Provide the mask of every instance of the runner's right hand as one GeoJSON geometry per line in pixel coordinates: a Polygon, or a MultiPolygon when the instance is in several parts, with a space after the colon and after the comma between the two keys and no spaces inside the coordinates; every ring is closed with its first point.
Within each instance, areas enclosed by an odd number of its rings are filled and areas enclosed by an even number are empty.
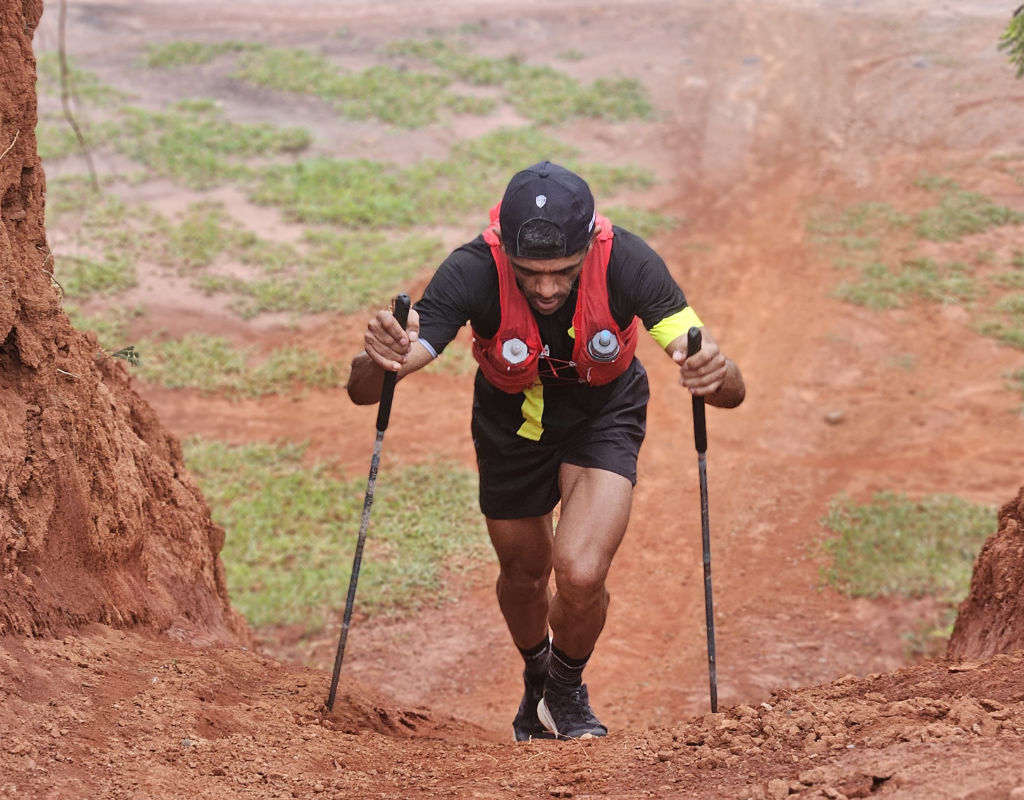
{"type": "Polygon", "coordinates": [[[418,312],[410,308],[407,326],[404,331],[390,310],[380,310],[370,321],[363,339],[365,351],[376,364],[386,371],[398,372],[408,357],[412,342],[418,338],[419,322],[418,312]]]}

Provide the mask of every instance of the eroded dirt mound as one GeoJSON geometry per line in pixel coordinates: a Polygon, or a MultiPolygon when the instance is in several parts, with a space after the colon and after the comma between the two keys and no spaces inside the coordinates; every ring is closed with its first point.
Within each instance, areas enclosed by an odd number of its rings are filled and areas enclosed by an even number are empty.
{"type": "Polygon", "coordinates": [[[218,558],[223,538],[195,484],[185,472],[179,443],[162,428],[152,410],[129,386],[124,367],[100,351],[95,340],[75,331],[61,309],[59,289],[51,280],[52,262],[43,225],[45,183],[35,145],[36,105],[32,34],[43,9],[39,0],[2,5],[3,46],[0,50],[0,117],[0,195],[2,199],[0,234],[0,459],[0,633],[37,633],[96,620],[119,626],[140,623],[199,632],[209,639],[234,639],[244,627],[227,604],[223,570],[218,558]]]}
{"type": "Polygon", "coordinates": [[[283,797],[408,798],[608,797],[737,798],[1017,798],[1024,787],[1024,656],[1000,655],[982,664],[940,660],[888,674],[843,678],[825,686],[774,692],[765,702],[734,706],[647,730],[614,730],[605,741],[512,743],[507,738],[455,719],[440,710],[404,706],[343,676],[334,715],[323,713],[328,674],[283,664],[238,648],[197,648],[143,631],[122,632],[95,626],[63,639],[9,639],[0,658],[0,789],[26,797],[279,798],[283,797]]]}
{"type": "Polygon", "coordinates": [[[998,516],[998,531],[987,540],[975,563],[969,596],[961,604],[956,624],[948,648],[949,655],[960,658],[985,657],[1024,649],[1024,486],[1016,498],[1002,507],[998,516]]]}

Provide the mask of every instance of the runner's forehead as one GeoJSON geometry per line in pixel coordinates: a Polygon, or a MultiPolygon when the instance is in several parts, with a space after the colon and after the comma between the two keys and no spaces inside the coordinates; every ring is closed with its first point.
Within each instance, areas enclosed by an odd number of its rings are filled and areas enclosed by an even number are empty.
{"type": "Polygon", "coordinates": [[[582,266],[585,259],[585,253],[577,257],[570,257],[555,259],[523,259],[510,257],[509,262],[514,268],[524,272],[537,273],[556,273],[566,271],[582,266]]]}

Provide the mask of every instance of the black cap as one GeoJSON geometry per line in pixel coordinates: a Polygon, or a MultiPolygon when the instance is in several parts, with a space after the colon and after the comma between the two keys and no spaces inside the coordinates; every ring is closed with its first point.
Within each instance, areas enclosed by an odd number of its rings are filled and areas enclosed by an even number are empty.
{"type": "Polygon", "coordinates": [[[594,200],[588,185],[581,177],[559,165],[544,161],[518,172],[509,182],[500,207],[499,221],[504,247],[511,256],[526,258],[552,258],[570,255],[584,249],[589,243],[596,219],[594,200]],[[560,232],[559,243],[553,248],[536,251],[522,243],[522,227],[534,220],[545,220],[560,232]]]}

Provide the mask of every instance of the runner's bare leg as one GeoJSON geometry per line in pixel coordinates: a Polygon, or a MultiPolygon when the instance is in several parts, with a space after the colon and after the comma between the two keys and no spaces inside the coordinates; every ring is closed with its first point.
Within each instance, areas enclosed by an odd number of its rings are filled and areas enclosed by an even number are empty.
{"type": "Polygon", "coordinates": [[[626,477],[604,470],[565,464],[560,467],[561,511],[554,543],[553,566],[557,594],[551,600],[549,618],[555,646],[571,658],[584,658],[591,653],[604,626],[610,598],[605,583],[612,561],[625,533],[630,514],[633,486],[626,477]]]}
{"type": "Polygon", "coordinates": [[[523,649],[535,646],[545,635],[550,624],[556,646],[571,658],[584,658],[592,651],[605,622],[609,601],[605,581],[614,556],[624,536],[631,508],[632,483],[624,477],[608,471],[563,464],[560,469],[562,500],[557,536],[553,536],[551,516],[511,520],[487,519],[488,530],[500,564],[497,592],[499,604],[515,644],[523,649]],[[552,598],[547,585],[553,567],[557,593],[552,598]]]}
{"type": "Polygon", "coordinates": [[[550,597],[549,580],[552,567],[553,547],[552,518],[549,514],[544,516],[510,520],[498,520],[487,518],[486,522],[492,543],[499,560],[500,570],[496,588],[499,605],[515,644],[522,649],[534,647],[547,635],[550,597]]]}

